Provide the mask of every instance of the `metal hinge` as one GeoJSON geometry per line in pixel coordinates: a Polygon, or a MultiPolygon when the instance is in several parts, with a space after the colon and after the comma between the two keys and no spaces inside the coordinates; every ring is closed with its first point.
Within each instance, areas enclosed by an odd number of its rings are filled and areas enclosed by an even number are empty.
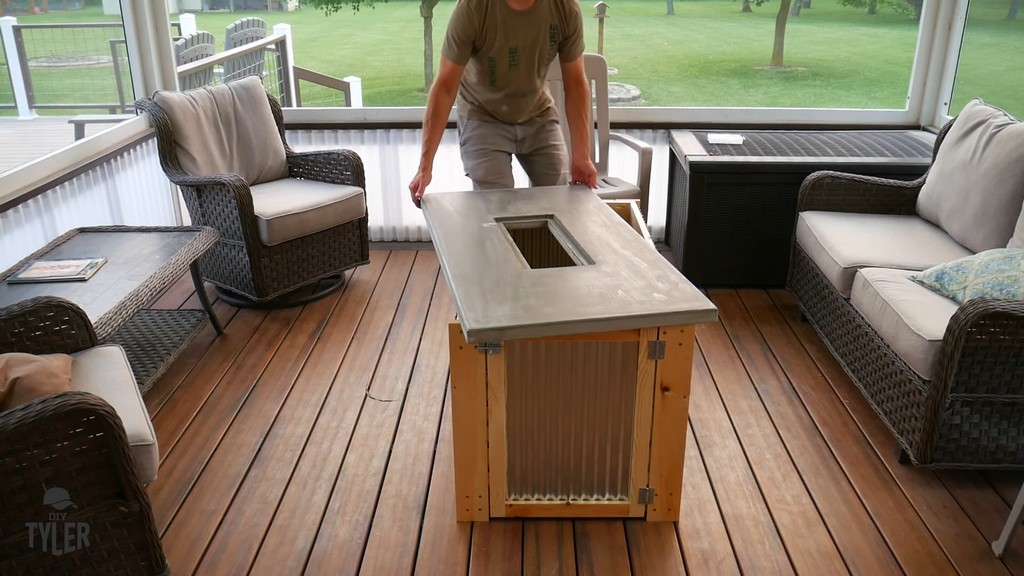
{"type": "Polygon", "coordinates": [[[638,500],[638,504],[648,505],[653,504],[655,495],[655,490],[652,488],[646,486],[639,489],[638,500]]]}
{"type": "Polygon", "coordinates": [[[648,341],[648,359],[653,360],[662,360],[665,358],[666,346],[666,341],[660,340],[648,341]]]}
{"type": "Polygon", "coordinates": [[[487,353],[488,355],[492,355],[501,352],[502,348],[502,344],[499,342],[484,342],[476,345],[478,352],[487,353]]]}

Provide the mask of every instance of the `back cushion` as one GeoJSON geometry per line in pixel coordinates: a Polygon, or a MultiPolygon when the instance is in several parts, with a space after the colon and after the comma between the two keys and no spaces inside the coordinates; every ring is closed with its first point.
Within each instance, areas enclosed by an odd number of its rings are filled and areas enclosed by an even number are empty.
{"type": "Polygon", "coordinates": [[[176,150],[181,167],[188,175],[199,176],[227,173],[237,174],[250,185],[287,177],[288,173],[285,150],[262,83],[258,76],[250,76],[227,84],[210,86],[186,92],[157,91],[152,98],[168,114],[173,132],[176,150]]]}
{"type": "Polygon", "coordinates": [[[956,119],[939,148],[933,165],[917,201],[917,211],[920,216],[939,226],[959,243],[975,252],[1006,246],[1012,235],[1024,202],[1024,124],[1000,110],[975,99],[967,105],[956,119]]]}

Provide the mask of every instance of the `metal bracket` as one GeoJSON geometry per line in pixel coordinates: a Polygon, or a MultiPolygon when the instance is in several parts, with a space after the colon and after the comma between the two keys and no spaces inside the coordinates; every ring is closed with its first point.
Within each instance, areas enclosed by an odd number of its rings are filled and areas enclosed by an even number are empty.
{"type": "Polygon", "coordinates": [[[655,495],[655,490],[648,486],[639,488],[638,499],[638,503],[645,505],[653,504],[655,495]]]}
{"type": "Polygon", "coordinates": [[[476,345],[477,351],[491,355],[496,354],[501,352],[502,348],[502,344],[499,342],[483,342],[476,345]]]}
{"type": "Polygon", "coordinates": [[[648,341],[648,359],[653,360],[662,360],[665,358],[666,348],[666,341],[662,340],[648,341]]]}

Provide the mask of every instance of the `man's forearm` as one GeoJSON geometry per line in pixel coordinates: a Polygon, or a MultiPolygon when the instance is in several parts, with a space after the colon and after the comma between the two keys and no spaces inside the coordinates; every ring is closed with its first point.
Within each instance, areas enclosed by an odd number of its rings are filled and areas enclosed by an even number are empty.
{"type": "Polygon", "coordinates": [[[421,167],[431,167],[450,114],[457,90],[448,90],[441,86],[434,84],[429,95],[424,117],[422,147],[420,163],[421,167]]]}
{"type": "Polygon", "coordinates": [[[569,126],[572,152],[574,158],[581,156],[589,159],[590,153],[590,142],[592,126],[588,126],[591,104],[591,99],[589,85],[585,76],[581,75],[580,79],[573,79],[564,85],[565,97],[566,118],[569,126]]]}

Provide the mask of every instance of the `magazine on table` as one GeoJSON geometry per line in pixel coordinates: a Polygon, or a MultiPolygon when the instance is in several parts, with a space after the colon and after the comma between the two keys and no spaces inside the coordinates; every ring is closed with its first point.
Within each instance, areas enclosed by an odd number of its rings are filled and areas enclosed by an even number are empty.
{"type": "Polygon", "coordinates": [[[7,279],[8,283],[55,282],[62,281],[84,281],[93,276],[98,269],[108,260],[102,257],[95,258],[63,259],[41,259],[33,260],[19,271],[7,279]]]}

